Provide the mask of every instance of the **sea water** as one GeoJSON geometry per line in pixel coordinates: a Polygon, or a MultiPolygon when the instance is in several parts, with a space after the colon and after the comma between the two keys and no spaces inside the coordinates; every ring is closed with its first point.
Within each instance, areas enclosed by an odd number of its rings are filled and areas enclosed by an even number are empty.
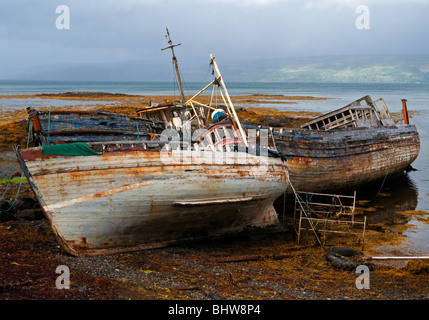
{"type": "MultiPolygon", "coordinates": [[[[382,97],[391,112],[402,112],[402,99],[407,99],[407,106],[411,114],[410,123],[416,125],[420,135],[421,149],[419,156],[412,165],[415,170],[407,173],[401,178],[381,183],[373,188],[357,189],[357,198],[371,200],[371,205],[377,208],[376,212],[370,214],[369,221],[394,219],[396,212],[404,210],[416,210],[429,211],[429,84],[416,83],[412,84],[390,83],[305,83],[231,82],[226,84],[230,95],[251,95],[256,94],[269,95],[306,96],[332,98],[328,100],[297,100],[295,104],[261,104],[261,107],[270,107],[285,110],[327,112],[340,108],[366,95],[370,95],[373,100],[382,97]],[[379,194],[389,195],[380,198],[379,194]]],[[[75,81],[71,82],[51,81],[0,81],[0,96],[23,94],[59,93],[74,91],[85,91],[130,94],[137,95],[179,95],[176,84],[169,82],[95,82],[75,81]]],[[[413,218],[407,223],[414,226],[403,233],[410,239],[407,249],[413,252],[429,254],[429,225],[413,218]]],[[[185,84],[185,94],[192,95],[204,87],[207,83],[192,82],[185,84]]],[[[0,105],[11,107],[27,103],[21,99],[2,97],[0,101],[0,105]]],[[[72,100],[69,105],[60,100],[52,99],[44,101],[54,106],[74,105],[72,100]]],[[[79,100],[79,104],[86,103],[79,100]]]]}

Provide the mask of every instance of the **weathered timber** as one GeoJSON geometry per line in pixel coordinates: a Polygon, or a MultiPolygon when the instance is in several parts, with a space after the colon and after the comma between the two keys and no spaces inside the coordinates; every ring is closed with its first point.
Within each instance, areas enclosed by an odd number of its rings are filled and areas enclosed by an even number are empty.
{"type": "Polygon", "coordinates": [[[132,140],[150,140],[151,134],[160,132],[162,123],[158,122],[122,114],[102,111],[76,110],[64,110],[38,111],[28,108],[29,115],[33,125],[34,139],[37,145],[55,144],[59,143],[78,142],[110,141],[121,140],[125,141],[132,140]]]}
{"type": "MultiPolygon", "coordinates": [[[[274,146],[286,155],[290,180],[295,189],[310,192],[332,191],[342,189],[349,189],[403,172],[418,156],[420,149],[420,140],[419,135],[414,125],[395,123],[383,99],[372,100],[368,95],[339,109],[320,116],[301,125],[301,128],[270,128],[271,136],[274,146]],[[381,108],[377,107],[377,102],[381,104],[381,108]]],[[[292,187],[287,191],[292,194],[292,187]]]]}
{"type": "Polygon", "coordinates": [[[155,248],[184,242],[228,236],[242,232],[278,229],[278,218],[272,202],[286,190],[288,178],[280,158],[258,156],[239,152],[209,152],[201,153],[184,150],[176,150],[165,152],[145,150],[123,151],[116,149],[112,152],[104,151],[101,155],[85,156],[42,155],[43,146],[18,151],[18,159],[25,174],[59,241],[69,253],[79,256],[85,256],[155,248]],[[199,205],[176,205],[195,202],[199,205]]]}
{"type": "Polygon", "coordinates": [[[275,144],[286,156],[287,160],[286,164],[289,171],[291,182],[296,190],[302,190],[313,192],[350,188],[379,179],[402,172],[417,158],[420,150],[420,138],[414,125],[398,125],[394,127],[358,128],[328,131],[297,129],[283,130],[281,134],[274,134],[275,144]]]}

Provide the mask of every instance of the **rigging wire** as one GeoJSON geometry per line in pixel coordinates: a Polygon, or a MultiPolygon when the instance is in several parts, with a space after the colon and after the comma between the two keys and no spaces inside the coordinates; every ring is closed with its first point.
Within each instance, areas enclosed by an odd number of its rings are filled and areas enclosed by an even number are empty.
{"type": "MultiPolygon", "coordinates": [[[[11,181],[14,174],[14,172],[12,171],[8,179],[8,182],[4,191],[1,197],[0,196],[0,201],[2,201],[11,184],[10,181],[11,181]]],[[[0,174],[0,176],[2,175],[11,169],[15,168],[17,164],[15,162],[15,164],[11,166],[5,170],[0,174]]]]}
{"type": "Polygon", "coordinates": [[[175,68],[173,60],[172,63],[172,75],[173,91],[173,96],[176,96],[176,85],[178,88],[178,84],[177,81],[178,81],[175,74],[175,68]]]}
{"type": "Polygon", "coordinates": [[[190,91],[187,85],[187,83],[184,78],[179,67],[178,66],[179,75],[182,83],[186,89],[186,91],[184,88],[184,94],[190,95],[189,94],[190,91]]]}
{"type": "Polygon", "coordinates": [[[413,119],[422,129],[428,133],[429,133],[429,132],[425,127],[424,129],[423,125],[420,124],[415,118],[410,115],[408,116],[413,119]]]}

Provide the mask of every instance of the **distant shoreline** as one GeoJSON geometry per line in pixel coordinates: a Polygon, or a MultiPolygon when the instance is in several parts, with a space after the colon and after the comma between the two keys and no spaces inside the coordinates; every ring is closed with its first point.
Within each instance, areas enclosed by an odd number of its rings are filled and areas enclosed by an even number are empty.
{"type": "MultiPolygon", "coordinates": [[[[152,98],[163,97],[168,99],[177,98],[179,96],[171,95],[154,95],[128,94],[91,91],[70,91],[63,93],[51,93],[29,94],[16,94],[0,95],[0,99],[30,99],[39,98],[62,99],[77,99],[75,100],[87,99],[94,100],[110,98],[118,99],[129,98],[152,98]]],[[[242,99],[248,99],[250,103],[258,101],[251,99],[262,98],[273,100],[273,99],[290,100],[330,100],[335,98],[294,95],[268,94],[264,94],[254,93],[256,94],[238,95],[232,95],[231,98],[242,99]]],[[[201,96],[208,96],[206,93],[201,96]]]]}
{"type": "MultiPolygon", "coordinates": [[[[152,102],[161,103],[165,100],[173,101],[179,103],[178,96],[174,95],[144,95],[114,94],[102,92],[94,92],[80,91],[78,92],[70,92],[55,94],[30,94],[0,95],[0,125],[8,122],[19,121],[27,118],[25,107],[20,110],[11,110],[1,105],[1,99],[53,99],[64,100],[85,101],[85,104],[69,106],[52,106],[36,107],[41,110],[64,108],[75,109],[82,109],[107,110],[113,112],[124,112],[128,114],[133,114],[136,110],[145,108],[152,102]],[[91,106],[90,101],[108,101],[112,103],[101,104],[95,103],[91,106]]],[[[267,109],[264,105],[284,105],[295,104],[300,101],[329,100],[334,98],[306,96],[289,96],[283,95],[254,94],[250,95],[240,95],[230,96],[235,106],[256,108],[260,106],[264,108],[265,117],[267,112],[278,113],[279,111],[272,108],[267,109]]],[[[202,95],[197,99],[204,103],[209,103],[210,99],[210,95],[202,95]]],[[[314,113],[305,112],[312,117],[320,113],[314,113]]],[[[218,97],[216,102],[220,103],[221,99],[218,97]]]]}
{"type": "MultiPolygon", "coordinates": [[[[54,106],[34,107],[38,110],[70,109],[79,110],[102,110],[111,112],[122,113],[135,116],[137,111],[147,107],[151,101],[157,103],[161,103],[165,100],[170,100],[175,102],[179,102],[177,96],[167,95],[140,95],[112,94],[100,92],[70,92],[58,94],[25,94],[9,96],[0,95],[0,151],[10,151],[12,144],[19,142],[23,145],[27,139],[25,125],[28,114],[25,106],[19,109],[12,110],[1,105],[1,99],[55,99],[66,100],[85,101],[86,103],[81,105],[67,106],[54,106]],[[108,104],[100,103],[88,104],[87,101],[108,101],[114,104],[108,104]]],[[[331,98],[304,96],[288,96],[274,95],[252,94],[254,95],[232,96],[231,97],[238,115],[241,121],[253,124],[269,124],[271,120],[280,125],[285,124],[289,126],[296,126],[309,119],[321,114],[317,112],[279,110],[272,107],[273,104],[286,105],[298,103],[297,101],[314,100],[327,100],[331,98]]],[[[209,103],[210,96],[206,95],[197,98],[202,103],[209,103]]],[[[218,104],[222,100],[218,98],[218,104]]],[[[32,107],[30,103],[28,106],[32,107]]]]}

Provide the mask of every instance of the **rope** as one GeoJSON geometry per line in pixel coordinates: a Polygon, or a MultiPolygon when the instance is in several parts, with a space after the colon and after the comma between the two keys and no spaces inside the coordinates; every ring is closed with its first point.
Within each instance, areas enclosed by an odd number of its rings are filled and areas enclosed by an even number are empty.
{"type": "MultiPolygon", "coordinates": [[[[9,177],[8,180],[8,182],[6,186],[5,190],[0,198],[0,201],[2,201],[5,195],[9,188],[10,184],[10,182],[14,173],[15,172],[12,172],[9,177]]],[[[15,167],[17,165],[15,164],[13,165],[12,166],[8,168],[0,174],[1,175],[5,173],[9,170],[15,167]]]]}
{"type": "Polygon", "coordinates": [[[422,129],[428,133],[429,133],[429,131],[420,124],[415,118],[410,115],[408,116],[413,119],[422,129]]]}
{"type": "Polygon", "coordinates": [[[139,122],[135,121],[138,135],[138,140],[140,141],[141,140],[140,135],[140,133],[138,123],[139,122]]]}
{"type": "MultiPolygon", "coordinates": [[[[5,210],[1,209],[1,211],[6,212],[10,211],[12,209],[16,202],[21,189],[22,184],[24,176],[24,172],[22,172],[20,181],[17,192],[13,201],[9,208],[5,210]]],[[[5,189],[5,190],[0,198],[0,202],[1,201],[3,200],[5,195],[11,184],[12,177],[14,173],[13,171],[9,177],[9,180],[5,189]]],[[[30,137],[30,135],[32,131],[32,124],[30,121],[29,126],[27,140],[27,145],[26,143],[27,148],[29,147],[30,137]]],[[[0,175],[15,167],[16,163],[1,173],[0,175]]],[[[16,152],[18,148],[19,147],[16,147],[16,152]]]]}
{"type": "Polygon", "coordinates": [[[28,148],[29,147],[30,137],[30,136],[32,132],[32,122],[30,121],[29,123],[28,134],[26,147],[28,148]]]}
{"type": "MultiPolygon", "coordinates": [[[[286,204],[286,200],[287,188],[289,187],[290,181],[290,177],[286,171],[284,167],[283,161],[282,159],[282,163],[285,174],[287,178],[287,185],[283,195],[283,199],[284,203],[283,204],[283,210],[282,215],[283,221],[285,218],[286,204]]],[[[277,152],[277,149],[273,135],[273,132],[270,130],[273,143],[274,147],[276,150],[277,152]]]]}
{"type": "Polygon", "coordinates": [[[18,190],[16,194],[13,202],[9,208],[5,210],[2,209],[1,211],[7,212],[12,209],[12,208],[15,204],[17,199],[20,192],[21,187],[23,179],[24,174],[22,171],[21,175],[21,179],[19,185],[18,190]]]}
{"type": "MultiPolygon", "coordinates": [[[[381,191],[383,187],[385,182],[388,175],[388,172],[386,172],[386,174],[380,187],[376,195],[374,196],[377,197],[380,192],[381,191]]],[[[429,133],[429,131],[422,126],[415,118],[410,115],[408,116],[413,119],[422,129],[428,133],[429,133]]]]}
{"type": "MultiPolygon", "coordinates": [[[[302,204],[303,200],[297,193],[291,182],[289,177],[289,183],[300,206],[306,217],[308,218],[307,212],[305,210],[302,204]]],[[[313,231],[315,235],[317,241],[322,248],[323,246],[323,245],[317,234],[316,229],[314,223],[310,220],[308,220],[313,231]]],[[[285,168],[284,166],[285,170],[288,170],[285,168]]]]}
{"type": "Polygon", "coordinates": [[[48,130],[47,141],[47,145],[51,144],[50,143],[50,133],[49,135],[50,129],[50,124],[51,114],[51,110],[49,110],[48,115],[48,130]]]}
{"type": "MultiPolygon", "coordinates": [[[[301,208],[302,212],[308,217],[307,213],[304,208],[302,204],[303,201],[297,193],[290,179],[290,175],[286,165],[285,167],[285,164],[283,160],[282,163],[283,169],[285,173],[285,174],[288,178],[288,184],[291,188],[301,208]]],[[[317,241],[321,247],[325,250],[326,250],[323,245],[317,234],[316,229],[314,225],[311,220],[308,220],[317,240],[317,241]]],[[[278,150],[277,149],[274,138],[273,132],[274,131],[270,130],[273,143],[274,146],[276,150],[278,150]]]]}
{"type": "Polygon", "coordinates": [[[378,195],[382,189],[386,180],[386,179],[388,175],[388,171],[387,171],[382,183],[377,193],[374,198],[378,196],[378,195]]]}
{"type": "Polygon", "coordinates": [[[0,172],[0,176],[7,172],[8,171],[16,166],[17,164],[16,163],[14,164],[5,170],[1,173],[0,172]]]}
{"type": "Polygon", "coordinates": [[[185,80],[179,67],[178,68],[180,77],[182,81],[182,87],[184,91],[184,95],[185,94],[189,94],[190,91],[187,84],[186,80],[185,80]],[[185,92],[186,90],[186,93],[185,92]]]}

